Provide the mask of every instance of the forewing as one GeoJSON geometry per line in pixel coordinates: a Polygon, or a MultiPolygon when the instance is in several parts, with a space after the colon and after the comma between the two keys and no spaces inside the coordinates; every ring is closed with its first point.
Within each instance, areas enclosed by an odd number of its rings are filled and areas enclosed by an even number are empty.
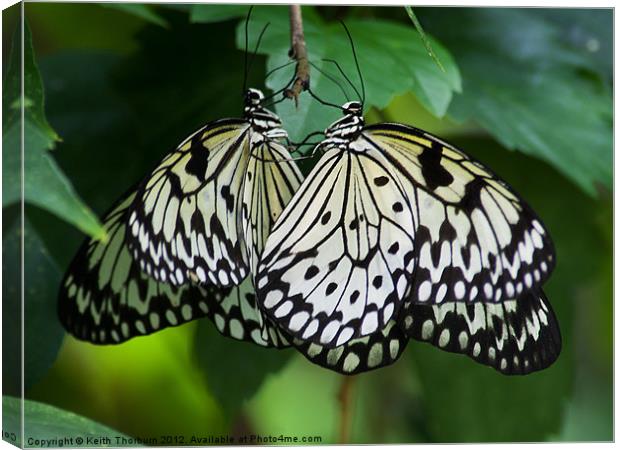
{"type": "Polygon", "coordinates": [[[271,229],[285,207],[301,184],[303,177],[286,148],[277,141],[262,139],[253,145],[252,155],[249,160],[243,197],[242,214],[242,224],[249,263],[253,274],[255,274],[258,263],[271,229]]]}
{"type": "Polygon", "coordinates": [[[369,143],[384,152],[399,171],[402,182],[406,187],[415,222],[416,264],[414,282],[414,301],[435,303],[455,301],[500,301],[514,298],[523,292],[537,288],[547,279],[555,263],[554,250],[548,232],[531,209],[509,186],[481,164],[454,147],[429,134],[411,127],[395,124],[382,124],[365,128],[362,137],[369,143]]]}
{"type": "Polygon", "coordinates": [[[385,328],[399,308],[408,285],[408,275],[413,269],[413,233],[412,212],[408,211],[404,192],[380,153],[372,149],[368,152],[344,152],[334,149],[324,155],[304,182],[278,220],[268,239],[258,271],[257,279],[259,304],[285,332],[296,338],[331,348],[342,345],[353,339],[370,335],[385,328]]]}
{"type": "Polygon", "coordinates": [[[152,333],[167,327],[176,326],[200,317],[204,317],[208,312],[208,302],[219,303],[229,290],[209,287],[199,289],[190,285],[177,287],[157,281],[144,274],[133,260],[124,242],[127,210],[134,197],[133,193],[126,197],[104,217],[104,226],[110,239],[106,242],[88,239],[79,250],[65,275],[59,291],[58,313],[63,326],[75,337],[98,344],[113,344],[122,342],[133,337],[152,333]]]}
{"type": "Polygon", "coordinates": [[[445,351],[464,354],[482,364],[490,366],[505,374],[525,374],[546,368],[556,360],[561,350],[561,339],[560,330],[554,313],[542,290],[524,293],[516,299],[496,303],[474,302],[476,303],[453,302],[436,305],[409,304],[404,310],[400,323],[410,337],[420,341],[429,343],[445,351]]]}
{"type": "Polygon", "coordinates": [[[238,284],[244,279],[248,271],[248,261],[243,248],[240,219],[241,198],[243,194],[243,183],[249,157],[249,143],[253,135],[248,123],[241,120],[225,120],[209,124],[184,141],[175,151],[166,156],[154,171],[141,183],[134,201],[130,208],[127,237],[127,245],[143,271],[154,278],[175,285],[182,285],[192,280],[226,287],[238,284]]]}

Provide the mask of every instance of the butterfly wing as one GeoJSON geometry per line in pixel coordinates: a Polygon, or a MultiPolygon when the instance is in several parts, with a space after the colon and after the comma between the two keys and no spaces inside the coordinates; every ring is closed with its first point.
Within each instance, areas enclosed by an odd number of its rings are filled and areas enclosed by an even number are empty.
{"type": "Polygon", "coordinates": [[[308,341],[294,340],[293,343],[296,347],[309,361],[320,366],[345,375],[352,375],[380,368],[394,363],[399,358],[406,347],[409,339],[393,319],[385,328],[367,336],[349,341],[345,344],[332,348],[328,348],[308,341]]]}
{"type": "Polygon", "coordinates": [[[283,210],[303,181],[303,177],[287,149],[277,141],[261,139],[253,145],[253,150],[247,167],[246,180],[243,196],[242,215],[242,224],[249,265],[255,275],[258,263],[271,229],[283,210]]]}
{"type": "Polygon", "coordinates": [[[207,317],[215,324],[218,331],[225,336],[244,341],[251,342],[264,347],[274,347],[281,348],[289,346],[289,340],[282,332],[267,319],[257,305],[251,277],[249,276],[239,285],[231,288],[229,293],[224,292],[218,296],[209,296],[207,317]]]}
{"type": "Polygon", "coordinates": [[[553,245],[547,231],[532,210],[509,186],[481,164],[454,147],[425,132],[401,124],[382,124],[365,127],[359,140],[382,151],[396,169],[407,193],[415,224],[415,254],[414,301],[435,303],[468,300],[500,301],[514,298],[524,292],[541,286],[552,270],[555,262],[553,245]]]}
{"type": "Polygon", "coordinates": [[[248,273],[248,261],[243,247],[240,218],[243,184],[249,157],[252,132],[248,121],[227,119],[209,124],[188,138],[173,152],[166,156],[158,166],[140,186],[130,211],[127,236],[127,245],[142,269],[154,278],[174,285],[184,285],[189,279],[221,286],[239,285],[248,273]]]}
{"type": "Polygon", "coordinates": [[[316,165],[279,218],[267,241],[257,275],[257,296],[261,308],[292,337],[330,348],[340,346],[354,339],[370,335],[384,329],[399,309],[408,284],[407,274],[413,272],[413,231],[412,212],[407,210],[406,194],[380,152],[371,149],[369,154],[345,152],[335,149],[327,152],[316,165]]]}
{"type": "Polygon", "coordinates": [[[202,288],[186,285],[179,287],[157,281],[144,274],[133,260],[124,240],[128,208],[136,195],[132,193],[123,198],[105,217],[103,222],[109,238],[107,242],[90,239],[82,245],[71,264],[62,282],[59,293],[58,312],[62,325],[75,337],[98,344],[113,344],[122,342],[133,337],[152,333],[167,327],[176,326],[206,315],[209,311],[208,301],[218,304],[228,293],[227,289],[202,288]]]}
{"type": "Polygon", "coordinates": [[[561,338],[559,326],[551,306],[542,291],[525,292],[516,299],[496,303],[480,302],[471,303],[459,302],[448,302],[436,305],[427,305],[411,303],[404,309],[400,322],[408,335],[417,340],[428,343],[446,351],[464,354],[482,364],[490,366],[505,374],[525,374],[546,368],[556,360],[561,350],[561,338]]]}

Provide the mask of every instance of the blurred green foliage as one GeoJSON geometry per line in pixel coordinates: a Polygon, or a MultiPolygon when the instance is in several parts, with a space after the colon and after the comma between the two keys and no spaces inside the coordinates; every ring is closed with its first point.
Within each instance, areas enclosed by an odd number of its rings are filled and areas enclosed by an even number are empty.
{"type": "MultiPolygon", "coordinates": [[[[344,19],[353,36],[365,83],[367,120],[406,122],[443,136],[489,165],[521,193],[546,222],[558,250],[558,267],[545,289],[561,324],[564,347],[559,359],[549,370],[521,378],[505,377],[464,358],[414,342],[394,366],[355,377],[352,443],[575,440],[612,440],[612,213],[611,10],[482,9],[416,8],[415,12],[445,72],[436,64],[404,8],[303,7],[309,58],[322,70],[341,81],[337,68],[321,58],[335,58],[360,89],[347,37],[338,20],[344,19]]],[[[343,377],[312,365],[293,351],[266,350],[220,337],[206,319],[115,346],[98,347],[66,337],[64,342],[54,311],[59,278],[84,237],[74,226],[96,235],[97,227],[85,204],[100,214],[183,138],[208,121],[241,114],[245,6],[207,5],[116,5],[28,3],[25,11],[32,31],[35,61],[26,32],[27,76],[31,86],[26,111],[26,173],[40,173],[29,191],[63,200],[64,210],[50,201],[33,201],[27,205],[25,226],[26,366],[26,434],[45,434],[50,427],[61,432],[82,420],[33,401],[69,410],[131,436],[246,434],[321,436],[324,444],[336,442],[340,418],[338,393],[343,377]],[[35,172],[43,160],[53,170],[35,172]]],[[[270,23],[249,76],[248,85],[279,90],[293,75],[292,65],[265,79],[266,72],[288,61],[289,33],[286,7],[256,7],[250,26],[250,49],[266,21],[270,23]]],[[[3,202],[5,216],[3,264],[4,280],[18,280],[18,239],[20,231],[16,205],[7,206],[19,196],[19,136],[6,125],[15,127],[16,75],[10,68],[5,77],[4,168],[13,164],[3,202]]],[[[304,94],[297,109],[289,100],[275,106],[294,140],[325,127],[341,113],[317,104],[304,94]]],[[[19,334],[19,284],[4,282],[4,330],[19,334]]],[[[312,69],[312,90],[330,102],[344,102],[342,90],[316,69],[312,69]]],[[[5,394],[19,394],[19,381],[10,369],[19,363],[16,351],[7,353],[5,337],[5,394]]],[[[353,88],[342,84],[353,99],[353,88]]]]}

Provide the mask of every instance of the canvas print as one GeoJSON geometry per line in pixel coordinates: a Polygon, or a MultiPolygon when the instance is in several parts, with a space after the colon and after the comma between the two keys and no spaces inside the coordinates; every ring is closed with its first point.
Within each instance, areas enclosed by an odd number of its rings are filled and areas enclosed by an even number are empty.
{"type": "Polygon", "coordinates": [[[84,3],[17,3],[3,12],[3,440],[20,447],[81,447],[611,441],[613,416],[612,344],[613,11],[609,9],[462,7],[84,3]]]}

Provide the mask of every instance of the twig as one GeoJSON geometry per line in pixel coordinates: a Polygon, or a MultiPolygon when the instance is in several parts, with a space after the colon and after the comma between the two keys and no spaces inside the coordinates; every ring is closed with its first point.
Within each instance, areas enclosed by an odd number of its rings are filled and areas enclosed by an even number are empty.
{"type": "Polygon", "coordinates": [[[309,87],[310,75],[310,66],[308,60],[302,20],[301,5],[290,5],[290,15],[291,47],[289,56],[297,61],[296,70],[296,77],[291,87],[284,92],[286,96],[295,100],[296,106],[298,101],[298,96],[309,87]]]}
{"type": "Polygon", "coordinates": [[[432,46],[421,25],[411,6],[404,6],[409,16],[420,36],[427,51],[429,55],[435,62],[437,64],[441,71],[445,73],[446,71],[438,58],[433,50],[432,46]]]}
{"type": "Polygon", "coordinates": [[[353,409],[353,394],[354,384],[356,377],[354,376],[345,376],[342,383],[338,394],[338,398],[340,405],[340,419],[339,442],[341,444],[349,444],[352,425],[353,409]]]}

